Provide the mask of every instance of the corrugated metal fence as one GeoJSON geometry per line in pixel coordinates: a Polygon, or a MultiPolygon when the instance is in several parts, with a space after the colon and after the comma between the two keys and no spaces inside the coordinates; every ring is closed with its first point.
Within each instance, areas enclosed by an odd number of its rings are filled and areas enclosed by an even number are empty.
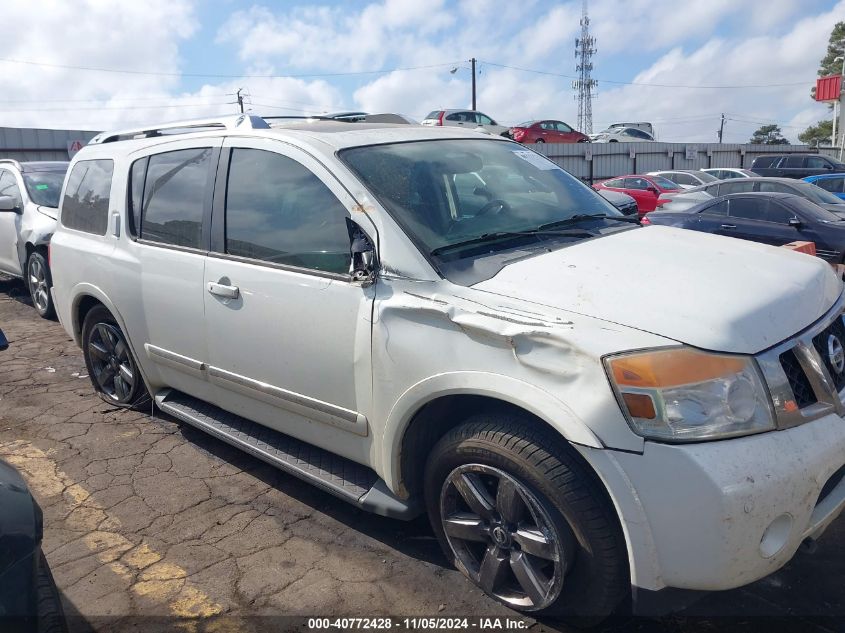
{"type": "Polygon", "coordinates": [[[67,161],[72,153],[71,145],[76,142],[84,144],[99,132],[94,131],[18,128],[0,127],[0,158],[10,158],[22,161],[51,160],[67,161]]]}
{"type": "Polygon", "coordinates": [[[565,170],[591,184],[598,181],[620,175],[642,173],[652,171],[676,169],[699,169],[713,167],[735,167],[750,168],[755,157],[763,154],[805,152],[812,151],[805,145],[694,144],[650,142],[635,143],[618,143],[596,144],[587,143],[567,144],[532,144],[531,148],[547,156],[565,170]]]}

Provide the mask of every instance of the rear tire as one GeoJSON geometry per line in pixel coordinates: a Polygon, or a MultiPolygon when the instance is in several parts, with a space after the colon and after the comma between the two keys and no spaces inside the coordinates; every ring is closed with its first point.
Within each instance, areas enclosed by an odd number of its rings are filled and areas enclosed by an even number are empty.
{"type": "Polygon", "coordinates": [[[86,316],[82,330],[83,352],[89,376],[96,392],[104,401],[114,406],[124,408],[134,408],[149,400],[149,395],[137,364],[124,334],[111,314],[104,306],[100,305],[91,309],[86,316]]]}
{"type": "Polygon", "coordinates": [[[535,144],[543,144],[546,142],[542,139],[537,139],[535,142],[535,144]]]}
{"type": "Polygon", "coordinates": [[[445,435],[430,452],[425,471],[425,498],[430,521],[447,557],[465,575],[490,596],[516,610],[568,618],[578,625],[592,625],[609,616],[630,592],[627,554],[617,517],[601,484],[582,462],[566,448],[564,439],[529,423],[517,414],[478,414],[445,435]]]}
{"type": "Polygon", "coordinates": [[[27,259],[25,280],[33,305],[37,312],[42,318],[51,319],[55,317],[55,309],[51,293],[52,279],[47,260],[42,251],[36,249],[31,251],[27,259]]]}

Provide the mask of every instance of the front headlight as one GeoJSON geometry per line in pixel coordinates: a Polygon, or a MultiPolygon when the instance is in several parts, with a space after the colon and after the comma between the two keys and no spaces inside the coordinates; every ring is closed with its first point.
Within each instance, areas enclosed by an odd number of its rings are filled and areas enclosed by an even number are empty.
{"type": "Polygon", "coordinates": [[[633,430],[641,436],[653,439],[675,441],[697,441],[751,434],[775,429],[775,425],[770,406],[768,393],[755,361],[751,357],[713,354],[687,348],[672,348],[611,356],[605,359],[607,372],[633,430]]]}

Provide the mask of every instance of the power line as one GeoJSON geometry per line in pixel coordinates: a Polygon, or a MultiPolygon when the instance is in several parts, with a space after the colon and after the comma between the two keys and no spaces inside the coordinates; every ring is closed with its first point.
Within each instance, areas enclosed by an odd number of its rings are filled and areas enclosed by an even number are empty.
{"type": "Polygon", "coordinates": [[[123,106],[109,107],[111,106],[87,107],[81,107],[69,108],[65,107],[49,108],[0,108],[0,112],[56,112],[79,111],[123,110],[169,109],[171,108],[192,107],[205,107],[229,105],[233,102],[220,102],[216,103],[200,102],[195,103],[185,103],[166,105],[123,106]]]}
{"type": "Polygon", "coordinates": [[[0,58],[0,62],[66,70],[75,70],[149,76],[178,77],[238,79],[244,78],[259,79],[298,78],[312,78],[384,74],[399,71],[409,71],[441,67],[451,67],[460,62],[449,62],[425,65],[363,71],[355,71],[324,73],[285,74],[267,74],[263,75],[245,74],[197,73],[168,72],[153,71],[59,64],[9,58],[0,58]]]}
{"type": "MultiPolygon", "coordinates": [[[[700,89],[749,89],[796,86],[805,86],[809,84],[806,81],[789,83],[765,84],[727,85],[702,85],[668,84],[644,82],[631,82],[602,79],[595,79],[601,83],[650,87],[671,88],[700,89]]],[[[485,64],[492,66],[525,72],[571,79],[579,79],[579,77],[565,74],[513,66],[482,60],[485,64]]]]}

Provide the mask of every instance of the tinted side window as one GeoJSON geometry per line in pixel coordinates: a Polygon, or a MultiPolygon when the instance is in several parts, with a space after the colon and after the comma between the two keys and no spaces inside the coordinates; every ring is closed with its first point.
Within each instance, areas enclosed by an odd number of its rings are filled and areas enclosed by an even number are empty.
{"type": "Polygon", "coordinates": [[[766,200],[762,198],[741,198],[734,198],[730,200],[729,211],[730,216],[739,218],[755,220],[760,220],[764,219],[764,213],[766,200]]]}
{"type": "Polygon", "coordinates": [[[711,215],[719,215],[723,216],[728,214],[728,200],[722,200],[700,211],[700,213],[711,215]]]}
{"type": "Polygon", "coordinates": [[[624,179],[614,179],[603,182],[603,186],[607,187],[616,188],[624,188],[624,179]]]}
{"type": "Polygon", "coordinates": [[[795,193],[795,191],[790,187],[779,182],[771,182],[761,181],[759,183],[759,187],[758,191],[763,192],[791,193],[795,193]]]}
{"type": "Polygon", "coordinates": [[[569,133],[573,131],[572,128],[565,123],[561,122],[557,122],[556,127],[557,131],[564,133],[569,133]]]}
{"type": "Polygon", "coordinates": [[[779,159],[779,157],[775,156],[761,156],[754,159],[752,166],[756,168],[770,168],[774,166],[779,159]]]}
{"type": "Polygon", "coordinates": [[[762,219],[771,222],[782,224],[787,224],[791,218],[795,217],[795,213],[785,207],[774,201],[769,200],[765,206],[763,217],[762,219]]]}
{"type": "Polygon", "coordinates": [[[633,189],[646,190],[649,185],[648,181],[642,178],[626,178],[625,181],[625,186],[629,189],[633,189]]]}
{"type": "Polygon", "coordinates": [[[799,168],[803,167],[804,161],[804,157],[800,156],[787,156],[781,163],[780,167],[787,168],[799,168]]]}
{"type": "Polygon", "coordinates": [[[0,195],[12,197],[15,201],[17,207],[21,209],[23,205],[20,190],[13,174],[7,170],[2,170],[2,174],[0,174],[0,195]]]}
{"type": "Polygon", "coordinates": [[[130,171],[129,200],[130,227],[133,236],[137,237],[140,233],[140,221],[141,215],[143,194],[148,158],[142,158],[133,163],[130,171]]]}
{"type": "Polygon", "coordinates": [[[107,159],[77,161],[68,177],[61,209],[61,222],[66,228],[104,236],[108,227],[108,210],[114,163],[107,159]]]}
{"type": "Polygon", "coordinates": [[[825,179],[818,180],[813,183],[821,188],[833,193],[841,193],[843,190],[843,178],[823,178],[825,179]]]}
{"type": "Polygon", "coordinates": [[[478,123],[482,125],[493,125],[494,123],[492,119],[485,115],[478,112],[475,116],[478,123]]]}
{"type": "Polygon", "coordinates": [[[700,183],[691,176],[687,174],[679,173],[673,173],[668,175],[669,179],[678,184],[698,186],[700,183]]]}
{"type": "Polygon", "coordinates": [[[719,195],[725,195],[737,193],[744,193],[753,191],[754,186],[754,182],[743,182],[747,179],[737,179],[732,182],[721,183],[719,186],[719,195]]]}
{"type": "Polygon", "coordinates": [[[812,156],[807,158],[806,167],[814,169],[823,169],[830,166],[830,162],[820,157],[812,156]]]}
{"type": "Polygon", "coordinates": [[[234,149],[231,157],[226,198],[226,253],[238,256],[341,274],[348,273],[351,259],[346,209],[320,179],[298,162],[276,153],[250,149],[234,149]]]}

